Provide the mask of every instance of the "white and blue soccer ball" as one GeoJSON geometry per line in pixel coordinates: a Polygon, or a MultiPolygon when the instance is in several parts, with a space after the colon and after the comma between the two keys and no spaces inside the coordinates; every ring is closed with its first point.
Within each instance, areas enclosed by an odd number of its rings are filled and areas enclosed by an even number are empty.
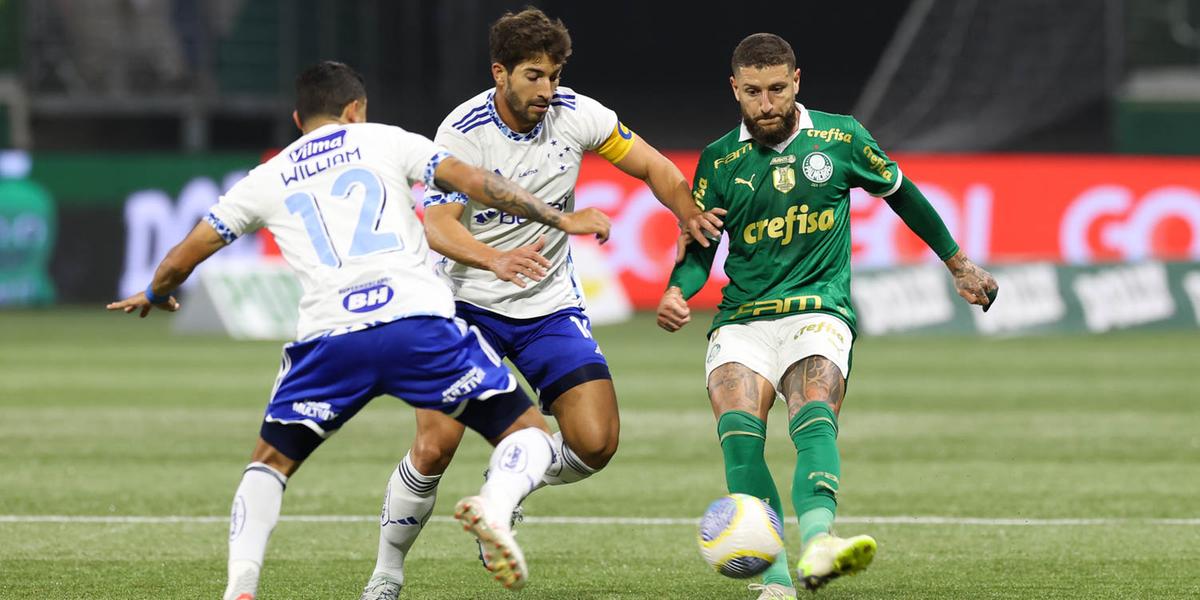
{"type": "Polygon", "coordinates": [[[720,574],[734,578],[746,578],[760,574],[772,565],[783,548],[782,523],[779,517],[771,507],[761,500],[750,495],[734,493],[723,497],[711,503],[700,521],[698,539],[701,554],[707,563],[720,574]]]}

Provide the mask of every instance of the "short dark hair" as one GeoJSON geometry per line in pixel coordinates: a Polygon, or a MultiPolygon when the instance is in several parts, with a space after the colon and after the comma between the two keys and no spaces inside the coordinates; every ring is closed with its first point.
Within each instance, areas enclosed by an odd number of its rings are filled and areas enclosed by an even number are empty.
{"type": "Polygon", "coordinates": [[[735,75],[739,67],[765,68],[771,66],[786,65],[790,71],[796,69],[796,61],[795,54],[790,44],[782,38],[774,34],[766,33],[756,33],[745,38],[738,44],[733,53],[732,62],[732,69],[735,75]]]}
{"type": "Polygon", "coordinates": [[[532,59],[545,52],[555,64],[564,64],[571,53],[571,40],[568,30],[560,19],[551,19],[540,10],[533,7],[528,7],[518,13],[507,12],[491,26],[489,34],[490,57],[492,62],[501,64],[510,72],[521,62],[532,59]]]}
{"type": "Polygon", "coordinates": [[[299,119],[302,123],[314,116],[340,116],[345,106],[354,101],[366,98],[365,84],[361,75],[348,65],[334,61],[323,61],[305,69],[296,79],[296,109],[299,119]]]}

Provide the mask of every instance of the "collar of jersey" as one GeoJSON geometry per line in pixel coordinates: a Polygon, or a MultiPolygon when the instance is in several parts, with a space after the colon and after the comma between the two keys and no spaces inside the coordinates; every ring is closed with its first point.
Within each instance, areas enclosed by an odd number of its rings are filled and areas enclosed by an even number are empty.
{"type": "MultiPolygon", "coordinates": [[[[805,107],[799,103],[795,104],[799,114],[796,131],[784,141],[775,146],[770,147],[777,152],[782,153],[787,147],[803,130],[813,128],[813,123],[811,117],[805,107]]],[[[749,141],[753,139],[747,127],[742,123],[740,127],[739,138],[741,142],[749,141]]]]}
{"type": "Polygon", "coordinates": [[[491,120],[504,135],[510,139],[516,141],[529,141],[537,138],[541,131],[545,119],[538,122],[532,130],[526,133],[522,133],[511,130],[501,119],[499,116],[494,103],[494,92],[488,94],[486,106],[491,120]]]}

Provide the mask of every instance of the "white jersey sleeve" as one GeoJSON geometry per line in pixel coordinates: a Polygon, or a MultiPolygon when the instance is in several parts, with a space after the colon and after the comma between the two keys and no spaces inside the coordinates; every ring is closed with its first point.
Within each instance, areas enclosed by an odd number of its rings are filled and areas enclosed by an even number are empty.
{"type": "MultiPolygon", "coordinates": [[[[539,199],[562,211],[574,211],[574,191],[584,151],[600,148],[620,130],[616,114],[593,100],[560,86],[542,122],[526,133],[510,130],[498,116],[493,90],[484,91],[459,106],[446,117],[434,140],[462,160],[512,180],[539,199]]],[[[568,307],[584,307],[584,297],[571,259],[568,235],[557,229],[494,209],[460,195],[429,192],[425,198],[425,207],[455,201],[465,206],[460,222],[478,240],[504,252],[530,244],[545,236],[546,244],[541,252],[552,263],[545,278],[521,288],[510,282],[500,281],[492,272],[457,263],[449,259],[442,260],[441,269],[448,278],[458,300],[513,318],[537,318],[568,307]]]]}
{"type": "Polygon", "coordinates": [[[284,258],[296,272],[303,288],[298,326],[298,339],[351,331],[405,317],[420,316],[453,317],[453,300],[447,287],[427,266],[428,245],[412,207],[411,186],[419,180],[432,187],[433,172],[448,153],[426,138],[395,127],[373,124],[325,125],[300,138],[276,156],[252,171],[213,206],[205,219],[228,242],[264,226],[272,232],[284,258]]]}
{"type": "Polygon", "coordinates": [[[594,151],[603,145],[610,137],[618,125],[619,121],[616,113],[599,102],[587,96],[571,94],[576,107],[573,113],[573,118],[565,120],[564,127],[583,150],[594,151]]]}

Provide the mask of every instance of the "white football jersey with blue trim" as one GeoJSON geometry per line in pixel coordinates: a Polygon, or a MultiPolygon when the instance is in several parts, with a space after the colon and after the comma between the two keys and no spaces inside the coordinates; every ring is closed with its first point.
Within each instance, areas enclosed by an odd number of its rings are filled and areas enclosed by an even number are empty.
{"type": "MultiPolygon", "coordinates": [[[[542,122],[528,133],[513,132],[498,118],[492,90],[484,91],[451,111],[439,128],[434,140],[457,158],[513,180],[536,197],[561,210],[572,211],[575,205],[574,191],[584,151],[598,149],[618,130],[631,134],[618,126],[617,114],[596,101],[560,86],[542,122]]],[[[528,282],[526,289],[497,278],[492,272],[463,265],[445,258],[439,265],[450,281],[457,299],[512,318],[540,317],[568,307],[584,307],[583,293],[571,262],[568,235],[560,230],[488,207],[458,194],[429,190],[424,199],[425,206],[455,202],[466,205],[461,222],[476,239],[497,249],[508,250],[533,243],[543,234],[547,240],[542,252],[552,265],[542,282],[528,282]]]]}
{"type": "Polygon", "coordinates": [[[323,126],[298,139],[274,157],[250,172],[214,205],[205,220],[228,241],[264,227],[272,232],[284,258],[297,274],[303,288],[297,332],[298,340],[352,331],[410,316],[454,317],[453,299],[447,286],[428,266],[428,246],[421,224],[415,215],[411,187],[418,180],[433,188],[433,172],[447,153],[426,137],[391,126],[365,123],[323,126]]]}

